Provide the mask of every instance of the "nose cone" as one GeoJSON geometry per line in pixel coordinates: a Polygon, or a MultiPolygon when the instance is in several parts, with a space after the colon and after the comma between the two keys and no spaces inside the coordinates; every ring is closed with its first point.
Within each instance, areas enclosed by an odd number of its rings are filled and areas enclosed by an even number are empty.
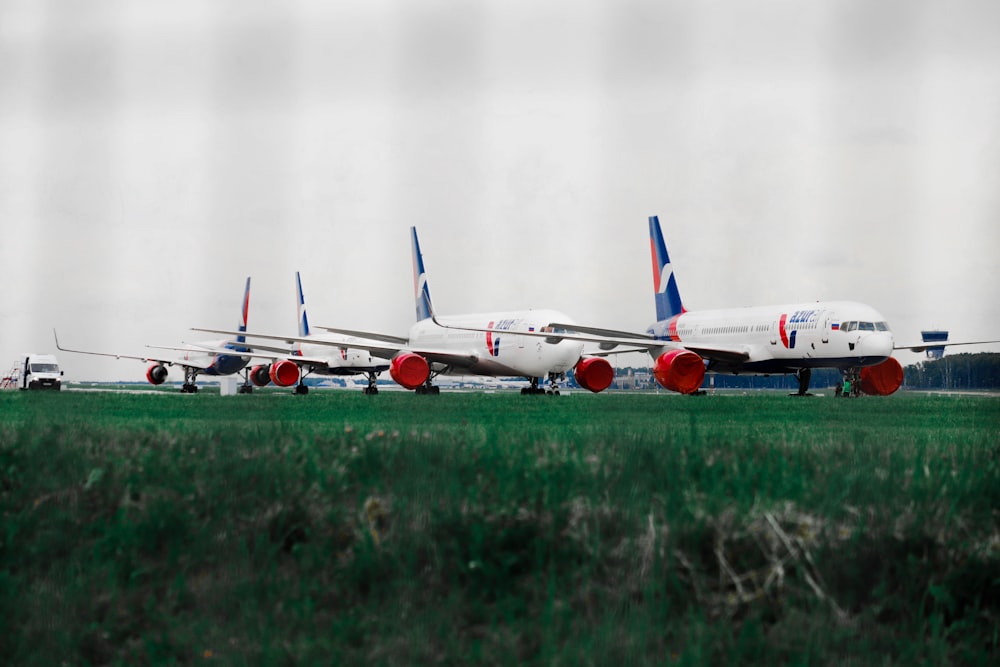
{"type": "Polygon", "coordinates": [[[893,349],[893,337],[891,333],[887,332],[875,332],[864,336],[859,343],[860,355],[866,364],[872,364],[881,362],[891,356],[893,349]]]}

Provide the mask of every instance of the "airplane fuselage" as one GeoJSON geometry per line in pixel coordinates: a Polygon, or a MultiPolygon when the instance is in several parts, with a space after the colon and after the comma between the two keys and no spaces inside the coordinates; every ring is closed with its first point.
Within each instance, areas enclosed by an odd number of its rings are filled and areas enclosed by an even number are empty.
{"type": "Polygon", "coordinates": [[[410,328],[408,342],[415,349],[432,349],[463,356],[470,360],[464,365],[452,367],[444,362],[432,361],[431,365],[434,370],[447,374],[468,375],[511,376],[543,378],[552,373],[561,374],[571,369],[581,358],[583,343],[570,340],[550,340],[535,336],[518,336],[518,332],[544,332],[551,322],[572,322],[565,314],[551,310],[527,310],[438,317],[441,327],[429,318],[418,322],[410,328]],[[462,327],[468,329],[489,329],[488,333],[447,327],[462,327]]]}
{"type": "MultiPolygon", "coordinates": [[[[870,306],[858,302],[836,301],[686,312],[651,325],[646,332],[665,342],[681,342],[691,350],[700,346],[742,350],[749,356],[744,360],[713,359],[709,364],[709,371],[736,373],[786,373],[805,368],[855,368],[877,365],[890,357],[893,347],[893,336],[884,318],[870,306]]],[[[654,358],[659,354],[650,349],[654,358]]]]}
{"type": "MultiPolygon", "coordinates": [[[[194,349],[184,351],[181,357],[182,361],[211,364],[198,373],[210,376],[223,376],[235,374],[245,368],[252,358],[248,356],[241,356],[235,348],[233,354],[220,354],[194,349]]],[[[218,349],[233,346],[229,340],[217,340],[205,342],[194,343],[193,346],[213,349],[218,349]]]]}
{"type": "MultiPolygon", "coordinates": [[[[313,374],[330,376],[353,375],[363,372],[380,372],[387,369],[388,365],[383,361],[377,360],[366,350],[347,347],[331,348],[330,344],[310,343],[302,343],[299,347],[302,356],[309,358],[326,358],[326,365],[311,365],[310,369],[313,374]]],[[[307,337],[317,341],[338,342],[344,341],[343,337],[324,334],[311,334],[307,337]]]]}

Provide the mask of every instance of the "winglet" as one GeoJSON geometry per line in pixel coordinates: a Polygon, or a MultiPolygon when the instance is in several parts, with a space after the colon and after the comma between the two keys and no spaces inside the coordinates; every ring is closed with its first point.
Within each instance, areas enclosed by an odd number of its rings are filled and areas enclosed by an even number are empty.
{"type": "Polygon", "coordinates": [[[650,248],[651,252],[654,286],[654,293],[657,321],[663,321],[685,312],[679,293],[657,215],[649,217],[650,248]]]}
{"type": "Polygon", "coordinates": [[[413,259],[414,287],[417,321],[422,321],[433,317],[433,309],[421,252],[415,227],[411,227],[411,235],[413,259]]]}

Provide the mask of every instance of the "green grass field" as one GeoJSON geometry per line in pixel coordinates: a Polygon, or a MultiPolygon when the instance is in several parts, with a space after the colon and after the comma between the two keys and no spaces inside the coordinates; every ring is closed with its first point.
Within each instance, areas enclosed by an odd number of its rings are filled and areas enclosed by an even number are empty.
{"type": "Polygon", "coordinates": [[[1000,655],[1000,398],[900,395],[879,399],[791,398],[771,393],[746,396],[590,395],[523,397],[515,393],[379,394],[316,390],[307,397],[270,393],[231,397],[165,394],[0,392],[0,663],[16,665],[593,664],[995,665],[1000,655]]]}

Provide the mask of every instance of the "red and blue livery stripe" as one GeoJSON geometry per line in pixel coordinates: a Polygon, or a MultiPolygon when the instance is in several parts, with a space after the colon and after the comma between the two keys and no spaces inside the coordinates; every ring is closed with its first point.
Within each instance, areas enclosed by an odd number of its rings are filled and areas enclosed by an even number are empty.
{"type": "MultiPolygon", "coordinates": [[[[500,337],[498,336],[494,337],[493,331],[486,331],[486,345],[488,353],[492,356],[496,357],[499,355],[500,337]]],[[[494,325],[494,321],[490,321],[487,326],[487,329],[492,329],[494,325]]]]}

